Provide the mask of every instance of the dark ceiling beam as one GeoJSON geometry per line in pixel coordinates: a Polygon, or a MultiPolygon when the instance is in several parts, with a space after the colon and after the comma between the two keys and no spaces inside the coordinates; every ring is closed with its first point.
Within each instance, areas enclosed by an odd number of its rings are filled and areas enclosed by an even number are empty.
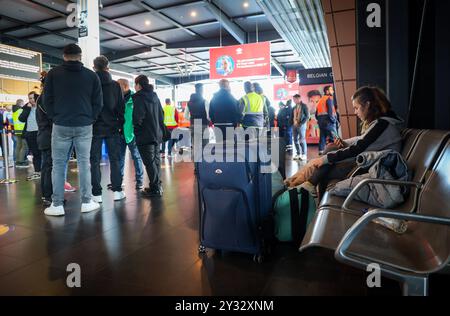
{"type": "MultiPolygon", "coordinates": [[[[43,33],[39,33],[22,37],[20,38],[26,39],[26,40],[35,38],[43,36],[48,34],[48,32],[41,32],[43,33]]],[[[69,28],[68,27],[64,28],[55,30],[47,30],[54,33],[61,33],[73,30],[79,30],[76,28],[69,28]]]]}
{"type": "MultiPolygon", "coordinates": [[[[191,48],[201,48],[220,47],[220,39],[216,37],[212,38],[209,38],[201,40],[187,41],[172,43],[165,45],[168,49],[191,48]]],[[[265,31],[259,33],[259,41],[273,41],[281,39],[281,36],[275,31],[265,31]]],[[[222,46],[225,46],[239,44],[235,38],[230,36],[226,36],[222,38],[222,46]]]]}
{"type": "Polygon", "coordinates": [[[137,55],[148,52],[152,51],[151,47],[142,47],[140,48],[132,49],[121,51],[114,51],[104,54],[110,61],[114,61],[125,58],[137,55]]]}
{"type": "MultiPolygon", "coordinates": [[[[170,49],[193,48],[203,48],[216,47],[220,47],[220,39],[216,37],[212,38],[211,38],[200,40],[185,41],[167,44],[166,48],[170,49]]],[[[223,46],[234,45],[239,44],[235,38],[231,36],[226,36],[222,38],[222,44],[223,46]]]]}
{"type": "Polygon", "coordinates": [[[224,28],[241,44],[246,43],[247,37],[245,32],[235,23],[220,9],[210,0],[204,0],[204,4],[205,6],[217,20],[221,22],[224,28]]]}

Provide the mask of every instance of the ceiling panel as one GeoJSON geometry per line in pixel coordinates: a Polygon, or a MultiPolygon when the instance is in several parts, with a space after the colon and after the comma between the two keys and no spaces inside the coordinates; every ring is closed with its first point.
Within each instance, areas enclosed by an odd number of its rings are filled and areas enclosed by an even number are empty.
{"type": "Polygon", "coordinates": [[[124,41],[120,39],[116,39],[116,40],[107,41],[101,44],[105,47],[114,50],[121,50],[137,48],[142,47],[142,46],[137,44],[133,44],[133,43],[128,41],[124,41]]]}
{"type": "Polygon", "coordinates": [[[26,28],[12,32],[9,32],[5,34],[11,35],[17,37],[25,37],[44,33],[43,31],[31,28],[26,28]]]}
{"type": "Polygon", "coordinates": [[[209,21],[215,19],[208,9],[202,4],[194,4],[190,6],[184,6],[167,9],[162,10],[161,12],[179,23],[183,25],[187,25],[192,24],[209,21]],[[191,16],[195,12],[197,16],[191,16]]]}
{"type": "Polygon", "coordinates": [[[49,13],[48,14],[48,10],[43,9],[40,5],[27,2],[23,1],[9,0],[1,0],[0,4],[1,8],[1,14],[25,22],[30,23],[34,22],[49,19],[57,16],[49,13]]]}
{"type": "Polygon", "coordinates": [[[61,48],[68,44],[75,42],[52,34],[47,34],[49,35],[46,35],[30,39],[30,40],[43,44],[54,47],[61,48]]]}
{"type": "Polygon", "coordinates": [[[116,20],[116,21],[129,27],[141,33],[145,33],[161,29],[171,28],[174,25],[168,23],[154,15],[149,12],[147,13],[143,13],[120,19],[116,20]],[[145,21],[149,21],[150,23],[148,26],[145,21]]]}
{"type": "Polygon", "coordinates": [[[160,75],[174,74],[178,74],[178,71],[170,69],[162,69],[160,70],[152,70],[152,72],[153,72],[160,75]]]}
{"type": "Polygon", "coordinates": [[[182,62],[178,59],[173,57],[162,57],[160,58],[152,58],[150,61],[160,65],[163,64],[174,64],[182,62]]]}
{"type": "MultiPolygon", "coordinates": [[[[220,27],[219,23],[214,24],[202,26],[203,27],[197,27],[190,29],[195,32],[201,36],[207,38],[215,37],[219,37],[220,35],[220,27]]],[[[222,34],[224,35],[228,35],[227,31],[226,30],[222,28],[222,34]]]]}
{"type": "Polygon", "coordinates": [[[100,30],[100,41],[105,41],[113,39],[117,38],[115,36],[108,32],[103,31],[105,30],[100,30]]]}
{"type": "Polygon", "coordinates": [[[157,9],[158,8],[170,6],[180,4],[184,4],[190,1],[182,0],[147,0],[143,1],[145,2],[152,7],[157,9]]]}
{"type": "Polygon", "coordinates": [[[151,36],[156,38],[166,43],[173,43],[183,41],[189,41],[193,40],[198,39],[198,37],[190,35],[185,31],[181,29],[177,29],[175,30],[165,31],[154,33],[151,36]]]}
{"type": "Polygon", "coordinates": [[[61,29],[69,27],[67,25],[66,19],[61,18],[61,19],[54,21],[41,24],[38,25],[41,27],[42,27],[53,30],[61,29]]]}
{"type": "Polygon", "coordinates": [[[11,28],[17,26],[18,26],[18,24],[8,21],[4,19],[0,19],[0,30],[5,29],[11,28]]]}
{"type": "Polygon", "coordinates": [[[140,36],[142,37],[133,37],[133,40],[147,46],[154,46],[159,45],[161,44],[157,41],[155,41],[145,36],[140,36]]]}
{"type": "Polygon", "coordinates": [[[134,60],[136,61],[125,62],[127,63],[122,63],[122,65],[125,65],[131,67],[145,67],[150,65],[145,61],[139,60],[134,60]]]}
{"type": "Polygon", "coordinates": [[[274,29],[271,23],[264,17],[260,17],[256,18],[245,18],[236,20],[236,22],[241,28],[247,32],[256,32],[256,25],[258,25],[258,29],[259,31],[263,31],[274,30],[274,29]]]}
{"type": "Polygon", "coordinates": [[[133,35],[135,34],[131,32],[122,27],[114,25],[114,24],[106,22],[103,22],[100,24],[100,28],[105,30],[106,31],[111,31],[122,36],[128,36],[133,35]]]}
{"type": "Polygon", "coordinates": [[[262,11],[258,4],[257,4],[255,0],[214,0],[213,2],[225,12],[229,17],[247,15],[252,14],[261,13],[262,11]],[[248,3],[248,7],[244,7],[244,3],[248,3]]]}
{"type": "Polygon", "coordinates": [[[125,3],[120,5],[107,7],[101,10],[100,14],[112,19],[113,18],[128,15],[134,15],[138,13],[143,12],[142,8],[140,8],[135,5],[131,3],[125,3]]]}
{"type": "Polygon", "coordinates": [[[278,43],[272,43],[271,46],[271,50],[272,52],[281,51],[292,50],[292,46],[284,42],[280,42],[278,43]]]}
{"type": "Polygon", "coordinates": [[[193,55],[201,59],[208,59],[208,61],[210,56],[209,52],[208,50],[208,52],[204,52],[196,53],[193,55]]]}

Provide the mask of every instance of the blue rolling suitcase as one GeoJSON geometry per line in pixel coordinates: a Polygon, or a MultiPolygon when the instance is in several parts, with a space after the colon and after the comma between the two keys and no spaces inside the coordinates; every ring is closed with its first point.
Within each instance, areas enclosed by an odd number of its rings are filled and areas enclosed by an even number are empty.
{"type": "MultiPolygon", "coordinates": [[[[236,154],[234,162],[200,162],[196,164],[199,197],[200,225],[199,229],[200,237],[199,252],[205,252],[205,248],[254,254],[254,260],[260,263],[267,252],[273,230],[271,223],[271,206],[272,202],[271,195],[271,173],[261,173],[262,164],[259,160],[254,162],[249,161],[249,148],[247,145],[244,156],[237,158],[236,154]]],[[[226,149],[222,154],[225,160],[226,149]]]]}

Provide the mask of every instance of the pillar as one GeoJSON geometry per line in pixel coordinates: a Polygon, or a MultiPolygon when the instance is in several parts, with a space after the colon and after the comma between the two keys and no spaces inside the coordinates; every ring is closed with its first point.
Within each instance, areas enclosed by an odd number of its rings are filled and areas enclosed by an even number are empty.
{"type": "Polygon", "coordinates": [[[77,0],[78,5],[79,27],[79,39],[78,43],[82,50],[82,61],[85,67],[92,69],[93,65],[93,60],[100,55],[100,41],[99,34],[100,36],[99,23],[99,0],[77,0]]]}

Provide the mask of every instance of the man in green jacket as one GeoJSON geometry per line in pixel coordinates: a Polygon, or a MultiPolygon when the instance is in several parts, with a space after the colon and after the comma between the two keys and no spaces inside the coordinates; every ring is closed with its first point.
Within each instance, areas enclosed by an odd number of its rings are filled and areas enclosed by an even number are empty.
{"type": "Polygon", "coordinates": [[[119,79],[117,81],[121,87],[124,96],[125,102],[125,121],[123,130],[123,134],[121,138],[120,150],[121,150],[120,164],[122,177],[124,176],[125,158],[127,146],[130,151],[132,158],[134,162],[135,169],[136,183],[136,189],[141,190],[143,187],[143,180],[144,174],[143,167],[143,163],[136,145],[134,132],[133,121],[133,101],[131,97],[133,93],[130,89],[129,82],[127,79],[119,79]]]}

